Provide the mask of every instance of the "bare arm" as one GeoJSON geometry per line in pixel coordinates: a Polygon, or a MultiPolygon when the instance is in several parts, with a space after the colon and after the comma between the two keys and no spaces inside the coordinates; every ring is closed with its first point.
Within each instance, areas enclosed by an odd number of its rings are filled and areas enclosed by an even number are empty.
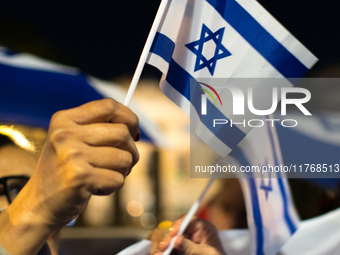
{"type": "Polygon", "coordinates": [[[92,195],[109,195],[122,187],[126,176],[130,173],[131,169],[138,161],[139,155],[134,141],[139,139],[138,120],[137,116],[126,107],[110,99],[105,99],[86,104],[76,108],[56,113],[52,118],[46,142],[34,173],[30,180],[10,206],[0,215],[0,243],[11,255],[36,254],[51,234],[60,229],[83,211],[92,195]]]}

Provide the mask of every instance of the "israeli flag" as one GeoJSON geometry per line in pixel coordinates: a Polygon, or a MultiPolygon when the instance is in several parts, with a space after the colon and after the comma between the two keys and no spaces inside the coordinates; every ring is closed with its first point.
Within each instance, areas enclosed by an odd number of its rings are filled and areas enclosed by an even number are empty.
{"type": "Polygon", "coordinates": [[[246,205],[248,225],[250,233],[250,242],[251,254],[256,255],[271,255],[276,254],[285,243],[294,233],[297,229],[299,223],[299,219],[291,198],[290,192],[285,174],[286,169],[283,163],[275,127],[267,122],[265,126],[253,129],[241,143],[223,160],[226,165],[230,164],[235,165],[240,169],[238,175],[241,185],[246,205]]]}
{"type": "MultiPolygon", "coordinates": [[[[298,229],[294,235],[281,249],[276,255],[331,255],[338,254],[340,250],[340,210],[339,208],[328,213],[308,220],[302,221],[298,229]]],[[[250,232],[246,229],[232,229],[219,232],[219,238],[227,255],[250,255],[250,232]]],[[[128,247],[116,255],[149,255],[151,250],[151,242],[148,240],[143,240],[128,247]]]]}
{"type": "MultiPolygon", "coordinates": [[[[195,94],[199,98],[204,93],[199,83],[200,79],[223,78],[280,78],[284,80],[303,76],[307,70],[313,66],[317,59],[267,12],[258,2],[245,0],[169,0],[168,5],[148,56],[147,63],[153,65],[164,73],[160,85],[162,91],[190,117],[198,135],[205,143],[220,155],[224,157],[230,153],[252,128],[237,124],[230,127],[225,125],[223,132],[218,128],[213,127],[210,119],[230,119],[231,100],[224,108],[216,107],[208,96],[209,117],[200,114],[201,110],[201,103],[190,101],[190,94],[195,94]],[[189,83],[193,80],[197,81],[195,85],[189,83]]],[[[264,108],[271,103],[271,97],[264,93],[257,101],[264,104],[264,108]]],[[[287,81],[279,85],[283,87],[292,85],[287,81]]],[[[253,84],[253,86],[261,86],[261,84],[253,84]]]]}

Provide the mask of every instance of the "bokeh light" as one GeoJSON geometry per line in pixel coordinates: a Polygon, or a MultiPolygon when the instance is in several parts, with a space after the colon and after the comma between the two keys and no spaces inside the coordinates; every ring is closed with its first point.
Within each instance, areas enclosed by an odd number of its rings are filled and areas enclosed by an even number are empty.
{"type": "Polygon", "coordinates": [[[156,216],[152,213],[145,213],[141,216],[140,221],[141,225],[145,228],[150,229],[154,228],[157,224],[157,220],[156,216]]]}
{"type": "Polygon", "coordinates": [[[142,203],[138,201],[134,200],[132,201],[130,201],[127,206],[127,210],[130,215],[134,217],[138,217],[142,215],[144,212],[144,207],[142,203]]]}

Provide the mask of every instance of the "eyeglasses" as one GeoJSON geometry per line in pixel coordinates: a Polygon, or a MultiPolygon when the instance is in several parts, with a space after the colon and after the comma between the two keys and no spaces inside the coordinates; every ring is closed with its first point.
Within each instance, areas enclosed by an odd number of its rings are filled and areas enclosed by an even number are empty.
{"type": "Polygon", "coordinates": [[[8,176],[0,178],[0,196],[5,195],[7,199],[9,204],[11,203],[28,181],[30,177],[24,175],[20,176],[16,176],[8,176]]]}

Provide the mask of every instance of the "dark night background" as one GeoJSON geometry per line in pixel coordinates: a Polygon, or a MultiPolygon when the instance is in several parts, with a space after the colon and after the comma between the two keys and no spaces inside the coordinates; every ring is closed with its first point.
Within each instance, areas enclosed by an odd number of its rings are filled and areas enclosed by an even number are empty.
{"type": "MultiPolygon", "coordinates": [[[[160,1],[110,1],[106,0],[90,1],[86,0],[82,1],[63,0],[53,1],[3,0],[0,9],[0,44],[21,51],[31,52],[49,59],[62,63],[79,67],[86,73],[105,79],[111,79],[121,75],[132,75],[134,71],[160,1]]],[[[339,19],[337,2],[324,0],[310,1],[302,0],[298,1],[288,0],[283,1],[261,0],[260,3],[309,49],[320,59],[315,69],[332,62],[336,62],[340,59],[338,47],[340,43],[339,36],[339,19]]],[[[159,73],[153,67],[147,67],[143,75],[154,75],[159,73]]]]}

